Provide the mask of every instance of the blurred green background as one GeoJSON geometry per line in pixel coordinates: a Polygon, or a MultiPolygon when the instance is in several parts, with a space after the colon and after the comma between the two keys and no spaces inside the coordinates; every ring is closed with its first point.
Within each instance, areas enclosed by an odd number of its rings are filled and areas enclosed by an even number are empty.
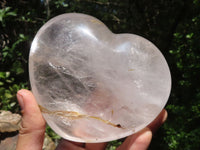
{"type": "MultiPolygon", "coordinates": [[[[149,149],[176,150],[200,150],[200,0],[170,0],[166,1],[162,0],[0,0],[0,109],[7,110],[20,114],[20,109],[16,99],[16,93],[18,89],[25,88],[30,89],[28,70],[28,56],[31,43],[36,33],[41,26],[51,18],[62,13],[73,12],[85,13],[96,17],[105,23],[113,33],[131,33],[140,35],[152,41],[161,51],[165,57],[169,65],[172,76],[172,91],[168,102],[166,106],[169,116],[167,121],[154,136],[149,149]]],[[[108,149],[114,149],[122,141],[115,141],[110,144],[108,149]]],[[[50,128],[47,128],[47,133],[55,140],[59,137],[52,132],[50,128]]]]}

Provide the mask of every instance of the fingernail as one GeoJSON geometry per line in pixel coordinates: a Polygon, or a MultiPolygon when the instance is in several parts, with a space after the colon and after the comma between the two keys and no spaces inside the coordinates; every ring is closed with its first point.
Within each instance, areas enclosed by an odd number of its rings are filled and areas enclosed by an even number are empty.
{"type": "Polygon", "coordinates": [[[165,109],[165,113],[162,121],[163,123],[167,120],[168,114],[166,110],[165,109]]]}
{"type": "Polygon", "coordinates": [[[20,106],[22,110],[24,109],[24,105],[23,96],[18,93],[17,94],[17,98],[20,106]]]}

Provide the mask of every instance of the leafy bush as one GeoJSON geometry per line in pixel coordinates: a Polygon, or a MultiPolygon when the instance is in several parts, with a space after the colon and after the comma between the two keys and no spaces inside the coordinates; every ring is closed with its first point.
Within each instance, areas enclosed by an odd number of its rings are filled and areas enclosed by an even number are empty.
{"type": "MultiPolygon", "coordinates": [[[[117,33],[126,32],[141,35],[149,39],[159,47],[166,58],[170,67],[173,82],[171,95],[166,108],[169,114],[168,120],[154,136],[152,143],[149,149],[180,150],[200,149],[200,128],[199,124],[200,116],[200,77],[199,79],[200,71],[200,31],[200,0],[187,0],[183,1],[179,0],[164,1],[142,0],[138,1],[120,0],[56,0],[45,1],[37,0],[32,1],[26,0],[21,1],[13,0],[4,0],[0,2],[0,93],[0,109],[9,110],[19,113],[19,106],[16,101],[16,91],[24,87],[30,89],[28,73],[28,55],[32,39],[38,30],[48,19],[60,14],[68,12],[77,12],[89,14],[98,18],[104,22],[113,32],[117,33]]],[[[115,149],[120,142],[116,140],[109,145],[108,149],[115,149]]],[[[47,128],[47,132],[56,140],[58,138],[54,132],[47,128]]]]}

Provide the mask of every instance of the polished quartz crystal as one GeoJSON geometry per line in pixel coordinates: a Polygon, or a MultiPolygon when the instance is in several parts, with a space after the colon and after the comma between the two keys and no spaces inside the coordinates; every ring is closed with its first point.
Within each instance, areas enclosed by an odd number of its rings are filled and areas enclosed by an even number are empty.
{"type": "Polygon", "coordinates": [[[30,79],[33,93],[37,100],[39,106],[46,121],[53,130],[62,137],[69,140],[80,142],[92,142],[90,143],[110,141],[128,136],[140,130],[152,122],[161,111],[167,102],[170,93],[171,85],[171,78],[169,69],[165,59],[157,47],[143,37],[132,34],[114,34],[99,20],[89,15],[74,13],[59,15],[49,21],[39,30],[34,39],[31,48],[29,59],[29,65],[30,79]]]}

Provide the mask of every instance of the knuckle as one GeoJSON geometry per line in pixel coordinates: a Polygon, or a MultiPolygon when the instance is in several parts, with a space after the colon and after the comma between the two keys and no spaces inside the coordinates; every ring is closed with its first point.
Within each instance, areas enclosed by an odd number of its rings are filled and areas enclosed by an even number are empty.
{"type": "Polygon", "coordinates": [[[44,123],[37,126],[29,124],[30,125],[25,125],[27,124],[23,123],[23,120],[20,125],[19,133],[20,135],[24,135],[33,133],[40,132],[42,133],[46,131],[45,130],[46,124],[44,123]]]}

